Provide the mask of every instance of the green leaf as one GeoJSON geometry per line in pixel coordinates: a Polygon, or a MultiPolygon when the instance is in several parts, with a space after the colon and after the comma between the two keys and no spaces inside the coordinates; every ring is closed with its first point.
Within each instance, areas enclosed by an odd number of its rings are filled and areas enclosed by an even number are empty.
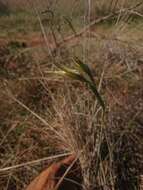
{"type": "Polygon", "coordinates": [[[65,75],[67,75],[67,76],[76,80],[78,80],[82,82],[86,82],[84,77],[82,75],[72,72],[66,72],[65,75]]]}
{"type": "Polygon", "coordinates": [[[82,82],[86,82],[86,79],[80,74],[75,70],[72,70],[64,67],[63,70],[65,73],[65,75],[73,79],[78,80],[82,82]]]}
{"type": "Polygon", "coordinates": [[[80,80],[78,81],[84,82],[88,85],[94,94],[102,108],[103,108],[104,111],[105,109],[105,105],[103,100],[102,99],[102,98],[99,93],[96,87],[96,84],[94,82],[94,78],[93,80],[91,73],[90,75],[90,70],[89,67],[81,62],[79,62],[79,64],[84,72],[87,73],[89,73],[88,76],[90,76],[91,81],[87,79],[81,74],[76,70],[70,69],[65,66],[62,66],[58,67],[62,70],[58,72],[55,73],[62,75],[67,76],[75,80],[80,80]]]}
{"type": "Polygon", "coordinates": [[[75,60],[77,64],[82,70],[84,72],[89,76],[90,80],[94,83],[94,78],[90,69],[88,65],[83,63],[78,57],[75,57],[75,60]]]}
{"type": "Polygon", "coordinates": [[[87,83],[88,83],[90,88],[95,95],[99,103],[103,109],[104,111],[105,109],[105,105],[103,100],[98,91],[96,87],[97,86],[88,81],[87,83]]]}
{"type": "Polygon", "coordinates": [[[91,81],[88,80],[84,78],[84,80],[86,80],[85,82],[87,83],[92,91],[96,97],[100,105],[102,106],[103,110],[105,110],[105,105],[103,100],[98,91],[95,83],[94,78],[92,74],[90,69],[87,64],[85,64],[77,57],[75,57],[75,60],[76,62],[82,70],[82,71],[88,75],[91,81]]]}

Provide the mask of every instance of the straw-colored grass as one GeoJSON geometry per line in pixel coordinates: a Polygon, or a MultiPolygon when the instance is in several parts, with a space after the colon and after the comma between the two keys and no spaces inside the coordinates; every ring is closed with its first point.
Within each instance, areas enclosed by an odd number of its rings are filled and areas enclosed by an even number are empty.
{"type": "Polygon", "coordinates": [[[88,1],[85,10],[82,2],[71,2],[76,7],[69,13],[70,3],[65,11],[66,1],[59,1],[55,4],[51,5],[51,11],[54,15],[54,19],[50,17],[47,23],[43,23],[43,16],[37,7],[32,7],[32,10],[38,22],[45,43],[38,48],[27,48],[28,42],[13,41],[0,47],[0,62],[1,66],[0,77],[0,88],[1,90],[0,99],[0,186],[4,189],[24,189],[35,176],[52,162],[70,154],[76,154],[81,167],[83,180],[83,189],[90,190],[94,189],[129,190],[134,190],[139,189],[140,179],[143,170],[142,139],[142,132],[143,120],[142,116],[143,106],[142,102],[143,92],[142,84],[143,76],[143,69],[142,65],[143,61],[141,31],[142,25],[140,22],[141,14],[138,19],[131,22],[130,18],[134,18],[130,15],[128,7],[124,13],[119,13],[119,1],[113,1],[107,7],[107,1],[96,1],[96,6],[100,9],[97,16],[90,8],[92,1],[88,1]],[[110,16],[109,21],[107,18],[113,8],[115,9],[110,16]],[[94,23],[94,19],[98,17],[98,23],[94,23]],[[58,28],[61,23],[65,26],[58,28]],[[59,12],[61,15],[59,23],[59,12]],[[80,12],[77,11],[80,6],[80,12]],[[76,18],[78,21],[75,25],[76,18]],[[133,38],[128,35],[132,34],[133,38]],[[79,21],[82,21],[79,26],[79,21]]]}

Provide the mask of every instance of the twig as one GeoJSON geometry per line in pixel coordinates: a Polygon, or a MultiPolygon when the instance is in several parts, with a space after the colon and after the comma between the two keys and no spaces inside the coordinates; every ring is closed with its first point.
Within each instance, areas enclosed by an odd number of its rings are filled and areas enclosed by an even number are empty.
{"type": "Polygon", "coordinates": [[[133,10],[136,8],[142,5],[143,3],[141,2],[132,7],[123,9],[115,12],[113,12],[107,15],[97,19],[93,21],[88,25],[86,26],[75,34],[71,35],[67,37],[62,41],[58,42],[58,48],[57,47],[53,47],[52,49],[52,53],[54,53],[57,49],[62,46],[66,43],[78,37],[80,37],[86,32],[89,30],[95,25],[108,20],[116,16],[119,16],[117,15],[125,12],[129,12],[133,14],[135,14],[139,16],[143,17],[143,15],[133,10]]]}

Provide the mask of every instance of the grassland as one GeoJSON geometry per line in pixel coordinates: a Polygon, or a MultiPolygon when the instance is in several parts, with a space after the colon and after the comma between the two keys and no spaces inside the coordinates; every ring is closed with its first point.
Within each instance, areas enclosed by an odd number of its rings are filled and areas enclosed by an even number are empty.
{"type": "Polygon", "coordinates": [[[90,189],[89,185],[96,185],[96,188],[106,190],[107,188],[115,190],[135,190],[139,189],[140,184],[143,173],[143,137],[143,63],[143,40],[142,36],[143,27],[142,16],[143,4],[136,8],[138,2],[134,1],[111,1],[109,5],[106,1],[91,1],[92,9],[89,5],[89,0],[84,5],[83,1],[70,1],[70,3],[65,0],[57,1],[52,1],[45,5],[45,1],[21,5],[20,1],[15,1],[9,0],[7,4],[8,8],[6,12],[1,12],[0,21],[0,131],[0,189],[5,190],[19,190],[24,189],[30,181],[51,163],[57,160],[59,155],[65,153],[77,153],[81,165],[84,184],[88,190],[90,189]],[[79,72],[75,64],[75,57],[78,57],[81,61],[89,66],[99,93],[104,102],[106,108],[104,114],[99,102],[89,85],[79,81],[53,73],[62,69],[63,65],[67,67],[72,71],[76,69],[80,75],[88,78],[87,74],[83,75],[83,70],[79,72]],[[98,169],[98,174],[97,178],[93,178],[92,168],[98,169]],[[57,155],[57,159],[49,160],[49,156],[57,155]],[[100,162],[99,168],[95,166],[99,157],[100,162]],[[111,17],[107,18],[105,17],[112,13],[111,17]],[[95,147],[100,152],[98,156],[95,147]]]}

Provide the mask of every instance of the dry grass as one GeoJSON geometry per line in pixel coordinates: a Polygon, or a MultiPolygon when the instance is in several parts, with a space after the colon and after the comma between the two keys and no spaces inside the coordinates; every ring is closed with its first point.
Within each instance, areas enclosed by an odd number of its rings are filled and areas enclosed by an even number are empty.
{"type": "MultiPolygon", "coordinates": [[[[128,15],[121,17],[116,17],[112,25],[104,23],[96,29],[92,28],[84,34],[55,47],[56,41],[59,42],[69,34],[73,33],[72,26],[68,27],[68,32],[64,31],[63,35],[56,28],[56,23],[53,28],[49,25],[50,40],[47,36],[47,31],[44,31],[43,24],[41,21],[42,31],[48,41],[46,45],[41,45],[40,50],[36,48],[27,53],[27,43],[16,42],[8,43],[0,47],[0,63],[1,67],[0,78],[0,90],[1,88],[0,100],[0,185],[4,190],[16,189],[14,190],[24,189],[29,182],[43,169],[52,162],[58,159],[58,156],[64,156],[75,152],[82,168],[83,182],[83,189],[91,190],[92,189],[132,190],[139,189],[140,178],[143,170],[142,138],[143,116],[142,118],[143,106],[142,100],[143,94],[143,89],[142,85],[143,77],[143,62],[141,34],[141,24],[134,22],[130,25],[127,21],[128,15]],[[75,68],[75,63],[72,59],[77,55],[83,63],[88,64],[94,78],[96,86],[105,103],[106,109],[104,113],[99,102],[89,86],[82,82],[50,73],[56,70],[61,69],[63,65],[71,69],[75,68]],[[49,47],[49,39],[52,43],[49,47]],[[135,25],[136,30],[131,27],[135,25]],[[129,38],[131,32],[133,37],[129,38]],[[56,39],[52,37],[55,34],[56,39]]],[[[87,17],[86,22],[82,20],[84,26],[91,20],[87,17]]],[[[82,19],[82,10],[79,18],[82,19]]],[[[73,26],[76,32],[78,27],[73,26]]]]}

